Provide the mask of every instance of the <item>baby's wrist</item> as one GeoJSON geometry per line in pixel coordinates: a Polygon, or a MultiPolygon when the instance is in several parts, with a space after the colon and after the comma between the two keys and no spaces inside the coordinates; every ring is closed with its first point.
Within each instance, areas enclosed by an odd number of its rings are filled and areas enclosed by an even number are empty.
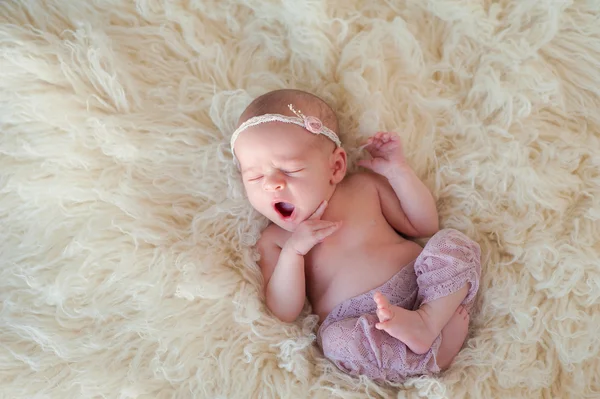
{"type": "Polygon", "coordinates": [[[391,166],[385,174],[384,177],[385,177],[389,180],[397,179],[412,174],[413,172],[412,168],[407,164],[405,163],[401,163],[403,164],[398,164],[391,166]]]}
{"type": "Polygon", "coordinates": [[[285,254],[285,256],[304,256],[296,247],[295,243],[292,237],[284,244],[281,254],[285,254]]]}

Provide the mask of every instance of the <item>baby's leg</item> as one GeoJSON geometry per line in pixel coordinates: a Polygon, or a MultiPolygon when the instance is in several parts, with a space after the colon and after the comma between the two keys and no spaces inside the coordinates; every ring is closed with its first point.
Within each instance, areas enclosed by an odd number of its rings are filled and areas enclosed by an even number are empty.
{"type": "Polygon", "coordinates": [[[428,351],[432,344],[455,313],[457,309],[468,293],[469,285],[468,282],[459,290],[449,295],[422,305],[419,309],[412,311],[393,305],[380,293],[373,295],[378,308],[377,312],[380,322],[376,324],[376,328],[384,330],[390,335],[404,342],[414,353],[422,354],[428,351]]]}
{"type": "Polygon", "coordinates": [[[468,330],[470,317],[466,309],[461,304],[458,308],[450,320],[442,330],[441,335],[441,341],[436,358],[436,363],[441,370],[445,370],[449,367],[456,356],[460,351],[468,334],[468,330]]]}
{"type": "Polygon", "coordinates": [[[376,293],[374,297],[378,307],[377,314],[380,321],[376,326],[405,343],[414,352],[418,354],[427,352],[434,341],[453,315],[460,304],[470,307],[478,288],[481,269],[480,264],[480,249],[478,244],[456,230],[447,229],[439,232],[431,238],[415,262],[414,268],[419,288],[418,299],[419,309],[411,311],[391,305],[383,295],[376,293]]]}

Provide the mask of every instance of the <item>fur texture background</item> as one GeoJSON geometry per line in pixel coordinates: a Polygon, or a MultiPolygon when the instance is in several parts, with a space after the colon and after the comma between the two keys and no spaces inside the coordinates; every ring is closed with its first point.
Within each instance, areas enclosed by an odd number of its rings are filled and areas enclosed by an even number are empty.
{"type": "Polygon", "coordinates": [[[523,0],[404,0],[400,1],[320,0],[140,0],[136,1],[8,0],[0,3],[0,396],[8,398],[356,398],[371,397],[492,398],[591,398],[600,395],[600,7],[599,1],[523,0]],[[401,386],[383,386],[343,375],[322,357],[314,344],[316,320],[308,311],[294,324],[281,324],[265,310],[255,253],[250,249],[264,224],[246,202],[227,144],[238,115],[251,99],[269,90],[286,87],[305,89],[323,97],[339,112],[342,139],[354,162],[358,143],[377,130],[399,131],[412,164],[437,198],[443,227],[458,228],[482,244],[483,280],[468,342],[452,368],[438,378],[416,378],[401,386]]]}

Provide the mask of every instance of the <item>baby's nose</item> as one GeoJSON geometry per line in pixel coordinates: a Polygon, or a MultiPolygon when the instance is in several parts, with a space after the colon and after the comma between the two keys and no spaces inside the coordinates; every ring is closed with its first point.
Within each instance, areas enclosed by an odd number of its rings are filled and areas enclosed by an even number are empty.
{"type": "Polygon", "coordinates": [[[269,191],[279,191],[285,188],[285,181],[283,178],[276,176],[272,176],[268,177],[265,177],[264,182],[264,188],[269,191]]]}

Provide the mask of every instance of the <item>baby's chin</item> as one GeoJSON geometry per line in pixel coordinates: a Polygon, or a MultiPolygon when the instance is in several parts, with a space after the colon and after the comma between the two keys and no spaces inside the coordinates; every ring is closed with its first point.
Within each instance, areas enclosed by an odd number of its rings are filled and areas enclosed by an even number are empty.
{"type": "Polygon", "coordinates": [[[285,222],[280,220],[276,220],[269,218],[270,221],[286,231],[293,233],[297,227],[298,226],[294,223],[285,222]]]}

